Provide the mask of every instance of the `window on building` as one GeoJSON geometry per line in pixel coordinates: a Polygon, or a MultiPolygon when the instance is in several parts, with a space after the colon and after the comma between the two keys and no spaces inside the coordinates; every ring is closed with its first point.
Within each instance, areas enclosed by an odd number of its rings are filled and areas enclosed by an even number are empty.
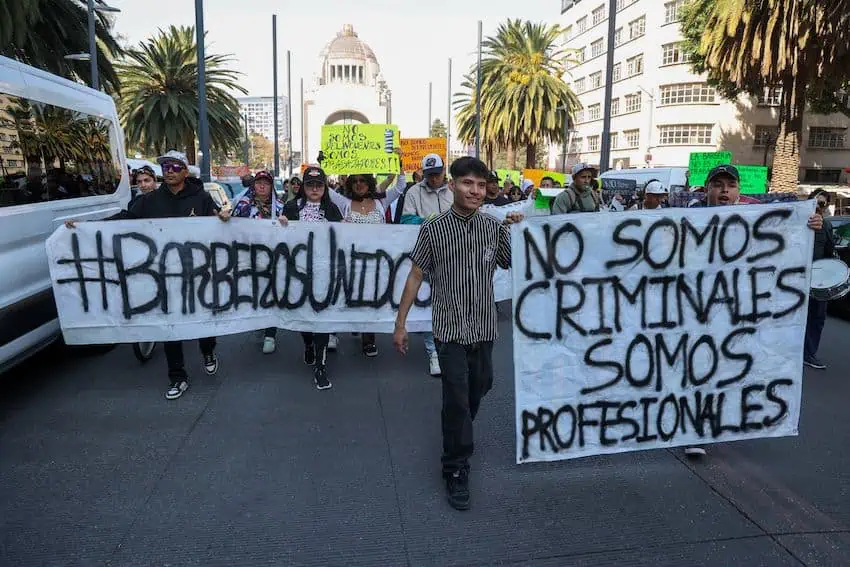
{"type": "Polygon", "coordinates": [[[562,0],[561,3],[561,12],[562,14],[572,7],[574,3],[574,0],[562,0]]]}
{"type": "Polygon", "coordinates": [[[586,31],[587,27],[587,17],[585,16],[576,21],[576,24],[579,35],[580,34],[586,31]]]}
{"type": "Polygon", "coordinates": [[[583,63],[586,59],[586,47],[582,47],[582,48],[576,50],[576,59],[579,63],[583,63]]]}
{"type": "Polygon", "coordinates": [[[620,111],[620,99],[618,98],[614,98],[611,102],[611,115],[614,116],[619,115],[620,111]]]}
{"type": "Polygon", "coordinates": [[[602,76],[601,72],[596,72],[589,75],[590,87],[592,89],[598,88],[602,86],[602,76]]]}
{"type": "Polygon", "coordinates": [[[646,22],[645,16],[641,16],[641,17],[637,19],[632,21],[628,24],[629,28],[629,35],[630,39],[635,39],[641,37],[645,34],[646,22]]]}
{"type": "Polygon", "coordinates": [[[4,102],[0,109],[0,124],[10,140],[5,151],[14,155],[15,159],[3,158],[3,167],[0,173],[0,207],[12,206],[89,197],[114,193],[118,188],[122,174],[118,152],[117,130],[111,121],[105,118],[12,95],[3,95],[4,102]],[[73,132],[73,136],[58,136],[51,132],[73,132]]]}
{"type": "Polygon", "coordinates": [[[361,66],[359,68],[359,82],[362,83],[364,82],[364,78],[363,71],[364,73],[364,68],[365,67],[361,66]]]}
{"type": "Polygon", "coordinates": [[[583,123],[585,120],[585,109],[581,109],[576,112],[575,119],[576,123],[583,123]]]}
{"type": "Polygon", "coordinates": [[[781,104],[782,94],[782,87],[766,87],[759,101],[761,105],[770,106],[778,106],[781,104]]]}
{"type": "Polygon", "coordinates": [[[581,153],[583,150],[583,138],[579,137],[576,137],[571,141],[569,153],[581,153]]]}
{"type": "Polygon", "coordinates": [[[628,77],[639,75],[643,73],[643,54],[627,59],[627,75],[628,77]]]}
{"type": "Polygon", "coordinates": [[[621,45],[622,41],[622,28],[618,28],[615,30],[614,41],[615,46],[621,45]]]}
{"type": "Polygon", "coordinates": [[[625,145],[623,149],[630,148],[636,148],[639,146],[640,136],[640,129],[635,129],[633,130],[627,130],[623,132],[625,140],[625,145]]]}
{"type": "Polygon", "coordinates": [[[564,34],[566,39],[568,40],[572,38],[573,34],[573,26],[571,25],[565,29],[564,34]]]}
{"type": "Polygon", "coordinates": [[[662,45],[662,65],[671,65],[685,63],[689,62],[689,57],[682,49],[682,43],[680,42],[673,43],[662,45]]]}
{"type": "Polygon", "coordinates": [[[621,63],[616,63],[613,67],[613,81],[619,81],[621,78],[622,72],[621,67],[621,63]]]}
{"type": "Polygon", "coordinates": [[[809,139],[808,148],[833,149],[845,149],[845,142],[846,128],[841,128],[811,127],[809,131],[809,139]]]}
{"type": "Polygon", "coordinates": [[[610,142],[610,148],[612,149],[616,149],[618,145],[618,133],[615,132],[610,134],[609,138],[610,142]]]}
{"type": "Polygon", "coordinates": [[[665,24],[667,24],[679,21],[680,17],[680,10],[685,3],[686,0],[673,0],[664,4],[665,14],[664,20],[665,24]]]}
{"type": "Polygon", "coordinates": [[[805,171],[804,180],[808,183],[822,183],[826,184],[831,183],[840,183],[841,169],[829,169],[807,168],[805,171]]]}
{"type": "Polygon", "coordinates": [[[678,124],[676,125],[667,125],[659,127],[659,144],[664,145],[711,145],[713,124],[678,124]]]}
{"type": "Polygon", "coordinates": [[[600,139],[600,135],[594,135],[592,136],[588,136],[587,141],[588,139],[588,152],[594,152],[599,151],[600,139]]]}
{"type": "Polygon", "coordinates": [[[603,51],[603,39],[599,39],[591,43],[591,57],[596,57],[601,55],[603,51]]]}
{"type": "Polygon", "coordinates": [[[601,104],[598,103],[588,106],[588,120],[592,121],[593,120],[599,120],[601,116],[601,104]]]}
{"type": "Polygon", "coordinates": [[[592,25],[596,25],[600,23],[604,20],[605,16],[605,8],[604,4],[599,6],[592,11],[592,25]]]}
{"type": "Polygon", "coordinates": [[[624,9],[626,5],[627,0],[617,0],[616,3],[616,11],[618,12],[624,9]]]}
{"type": "Polygon", "coordinates": [[[585,90],[585,78],[580,78],[575,81],[575,91],[578,95],[579,94],[583,93],[585,90]]]}
{"type": "Polygon", "coordinates": [[[779,130],[777,126],[766,125],[758,125],[755,127],[754,140],[754,146],[759,147],[774,146],[779,130]]]}
{"type": "Polygon", "coordinates": [[[681,83],[683,84],[662,85],[660,91],[660,104],[665,105],[688,104],[699,104],[714,103],[716,99],[716,93],[714,88],[704,83],[681,83]]]}
{"type": "Polygon", "coordinates": [[[637,92],[637,93],[625,96],[625,113],[629,113],[638,112],[641,110],[642,94],[641,92],[637,92]]]}

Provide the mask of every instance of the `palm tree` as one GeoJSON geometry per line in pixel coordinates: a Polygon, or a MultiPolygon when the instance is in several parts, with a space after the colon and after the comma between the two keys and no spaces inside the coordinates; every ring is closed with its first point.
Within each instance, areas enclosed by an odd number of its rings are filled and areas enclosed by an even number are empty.
{"type": "Polygon", "coordinates": [[[780,129],[774,154],[772,190],[796,191],[799,176],[800,150],[803,114],[808,100],[823,98],[824,93],[835,93],[845,85],[850,75],[850,49],[847,39],[850,35],[850,0],[834,0],[830,2],[819,0],[696,0],[685,10],[682,28],[696,34],[699,62],[710,78],[730,90],[757,92],[766,87],[782,86],[779,125],[780,129]]]}
{"type": "MultiPolygon", "coordinates": [[[[0,2],[0,54],[67,78],[91,84],[90,63],[85,61],[69,61],[64,59],[65,54],[88,53],[89,49],[87,8],[85,0],[12,0],[0,2]]],[[[101,83],[106,92],[113,93],[118,92],[118,80],[112,61],[122,50],[112,35],[110,22],[103,14],[97,13],[95,23],[96,27],[98,67],[101,83]]]]}
{"type": "MultiPolygon", "coordinates": [[[[542,144],[563,141],[564,123],[580,106],[578,99],[563,79],[567,66],[572,60],[572,53],[561,47],[561,28],[557,26],[518,20],[509,20],[500,25],[495,35],[486,39],[482,45],[481,140],[490,155],[495,147],[508,149],[510,165],[515,167],[515,149],[525,148],[526,167],[535,167],[537,148],[542,144]]],[[[467,91],[456,95],[454,107],[458,108],[459,136],[467,141],[474,139],[476,93],[474,78],[476,69],[472,69],[462,85],[467,91]]]]}
{"type": "MultiPolygon", "coordinates": [[[[169,149],[183,149],[193,164],[196,153],[195,139],[198,123],[198,74],[194,27],[171,27],[139,45],[139,49],[131,49],[126,52],[126,59],[117,65],[121,83],[121,97],[118,105],[119,115],[126,134],[128,146],[139,146],[159,153],[169,149]]],[[[237,82],[240,73],[225,68],[230,56],[206,54],[205,58],[206,72],[206,94],[211,146],[220,149],[233,147],[242,134],[239,121],[239,104],[227,90],[248,94],[237,82]]]]}

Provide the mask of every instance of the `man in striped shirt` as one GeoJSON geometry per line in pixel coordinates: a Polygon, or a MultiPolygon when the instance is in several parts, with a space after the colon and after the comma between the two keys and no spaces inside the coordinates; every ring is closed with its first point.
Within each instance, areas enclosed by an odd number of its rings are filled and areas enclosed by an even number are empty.
{"type": "Polygon", "coordinates": [[[468,485],[469,459],[473,452],[473,422],[482,398],[492,386],[492,347],[497,335],[497,315],[492,282],[496,265],[506,269],[511,265],[510,235],[506,226],[522,220],[521,213],[510,212],[503,223],[478,211],[485,199],[489,169],[481,160],[464,156],[451,164],[453,203],[450,209],[423,223],[411,259],[413,264],[402,295],[393,338],[396,348],[404,355],[408,350],[408,335],[405,327],[407,316],[422,283],[424,271],[431,273],[432,323],[442,374],[442,426],[443,444],[442,467],[450,504],[459,511],[469,509],[470,501],[468,485]]]}

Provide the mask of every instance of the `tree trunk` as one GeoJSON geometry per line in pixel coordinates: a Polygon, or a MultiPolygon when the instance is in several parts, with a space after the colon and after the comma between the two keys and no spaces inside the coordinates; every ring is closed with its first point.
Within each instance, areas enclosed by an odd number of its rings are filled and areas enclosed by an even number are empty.
{"type": "Polygon", "coordinates": [[[789,192],[796,193],[798,185],[800,162],[800,146],[802,131],[802,117],[805,106],[805,89],[794,80],[788,80],[783,86],[783,98],[780,113],[779,131],[774,151],[772,175],[770,186],[770,192],[789,192]]]}
{"type": "Polygon", "coordinates": [[[493,169],[493,162],[494,150],[492,142],[485,145],[486,149],[485,150],[487,160],[487,164],[489,168],[493,169]]]}
{"type": "Polygon", "coordinates": [[[536,159],[537,147],[536,143],[528,143],[526,146],[526,162],[525,167],[531,169],[536,169],[536,159]]]}
{"type": "Polygon", "coordinates": [[[509,144],[506,149],[507,155],[508,169],[516,170],[517,157],[515,148],[509,144]]]}
{"type": "Polygon", "coordinates": [[[190,165],[196,165],[197,152],[196,149],[194,137],[190,137],[186,143],[186,152],[188,160],[190,165]]]}

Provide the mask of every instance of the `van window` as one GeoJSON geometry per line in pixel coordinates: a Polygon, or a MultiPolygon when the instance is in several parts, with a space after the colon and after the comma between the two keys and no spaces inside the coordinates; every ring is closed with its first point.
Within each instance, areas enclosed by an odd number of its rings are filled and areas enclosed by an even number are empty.
{"type": "Polygon", "coordinates": [[[110,120],[61,107],[11,95],[0,93],[0,207],[4,207],[110,194],[116,191],[121,180],[120,162],[117,151],[116,130],[110,120]]]}

